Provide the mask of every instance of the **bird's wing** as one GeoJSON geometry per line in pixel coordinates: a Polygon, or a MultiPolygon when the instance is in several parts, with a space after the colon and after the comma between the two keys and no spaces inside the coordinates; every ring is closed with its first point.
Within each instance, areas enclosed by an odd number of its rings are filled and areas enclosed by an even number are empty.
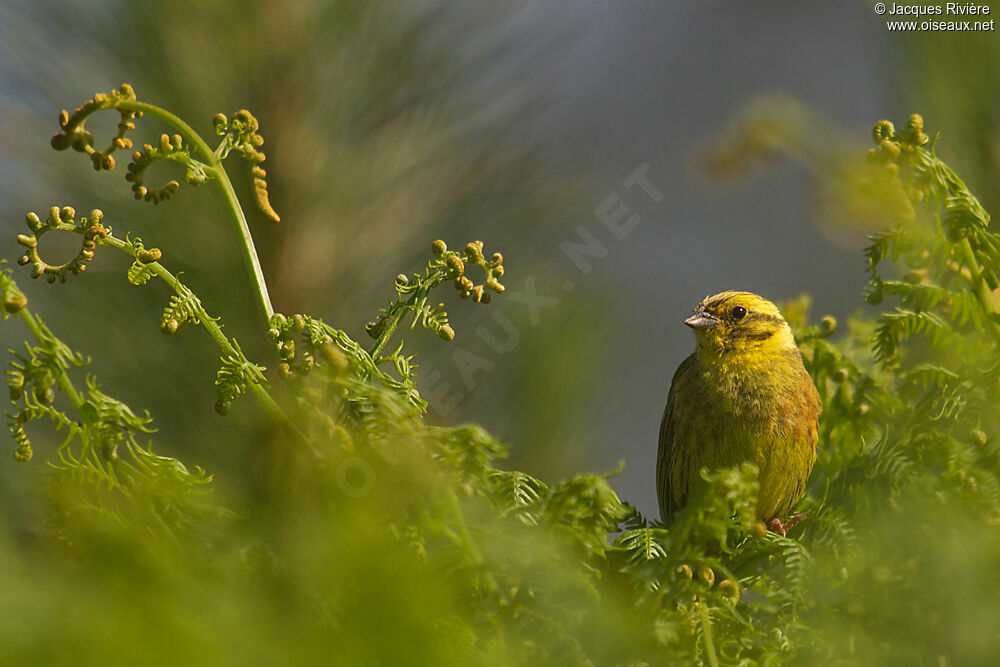
{"type": "Polygon", "coordinates": [[[674,502],[671,484],[672,471],[675,464],[677,428],[676,404],[678,391],[678,387],[690,381],[689,375],[696,362],[695,355],[693,354],[681,363],[673,377],[660,428],[657,462],[657,490],[661,519],[669,522],[675,510],[679,509],[674,502]]]}

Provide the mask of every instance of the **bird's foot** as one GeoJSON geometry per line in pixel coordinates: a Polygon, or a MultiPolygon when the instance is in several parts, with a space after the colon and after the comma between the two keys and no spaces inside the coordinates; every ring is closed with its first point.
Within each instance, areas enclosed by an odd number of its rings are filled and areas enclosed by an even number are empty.
{"type": "Polygon", "coordinates": [[[777,517],[771,519],[767,524],[769,529],[785,538],[788,530],[796,524],[806,518],[801,514],[796,514],[790,518],[787,522],[783,522],[777,517]]]}

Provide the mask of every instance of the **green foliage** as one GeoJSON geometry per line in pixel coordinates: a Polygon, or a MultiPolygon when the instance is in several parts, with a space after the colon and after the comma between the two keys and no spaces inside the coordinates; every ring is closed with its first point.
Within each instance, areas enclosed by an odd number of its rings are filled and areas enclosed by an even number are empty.
{"type": "MultiPolygon", "coordinates": [[[[17,461],[30,459],[36,422],[48,420],[65,433],[59,447],[46,448],[52,471],[47,495],[49,531],[74,550],[74,560],[44,539],[28,543],[0,534],[0,558],[15,583],[0,589],[0,609],[23,620],[15,629],[0,623],[0,662],[15,664],[96,656],[108,662],[236,664],[338,662],[349,664],[581,664],[982,663],[999,648],[1000,568],[1000,426],[995,411],[1000,391],[1000,325],[995,294],[1000,244],[976,198],[934,154],[917,116],[900,135],[886,122],[877,125],[871,166],[906,194],[907,207],[894,206],[868,251],[870,304],[896,300],[874,317],[854,316],[838,340],[832,317],[810,326],[806,298],[785,307],[823,402],[818,464],[800,509],[807,517],[784,538],[755,523],[756,468],[703,471],[703,483],[669,526],[648,519],[619,499],[605,475],[583,474],[551,484],[499,465],[507,449],[478,425],[436,426],[425,422],[412,357],[384,351],[406,317],[447,341],[455,337],[442,304],[431,305],[431,292],[450,279],[462,296],[484,304],[502,291],[503,257],[485,258],[479,241],[456,253],[437,240],[424,274],[397,275],[393,300],[366,329],[375,341],[369,352],[347,333],[309,315],[273,313],[249,234],[242,235],[276,369],[251,361],[192,292],[138,238],[114,236],[98,210],[77,222],[72,208],[53,208],[47,221],[28,215],[30,234],[18,238],[34,276],[55,280],[83,271],[97,246],[119,249],[134,258],[126,279],[147,286],[158,277],[172,290],[160,327],[171,335],[190,322],[204,328],[220,350],[217,411],[224,415],[245,392],[271,417],[284,450],[263,509],[211,497],[211,477],[139,442],[152,432],[149,417],[106,395],[89,375],[80,390],[73,377],[88,362],[44,326],[6,269],[0,273],[5,319],[19,318],[29,330],[25,352],[11,352],[9,425],[17,461]],[[64,266],[48,266],[38,255],[39,238],[50,230],[77,233],[85,238],[81,254],[64,266]],[[122,631],[130,637],[127,658],[110,639],[122,631]],[[472,264],[486,273],[480,285],[465,274],[472,264]],[[898,259],[909,272],[894,279],[898,259]]],[[[88,153],[97,169],[110,170],[140,112],[167,121],[180,135],[139,152],[129,172],[134,192],[155,203],[166,197],[142,186],[144,165],[158,158],[184,163],[191,183],[217,182],[241,232],[247,224],[221,161],[234,151],[251,162],[254,178],[263,183],[260,129],[248,111],[213,119],[222,142],[214,152],[183,122],[122,88],[63,116],[54,146],[88,153]],[[116,109],[123,119],[111,148],[97,152],[83,122],[101,109],[116,109]]],[[[254,181],[254,197],[268,218],[266,188],[254,181]]],[[[248,458],[261,443],[247,443],[248,458]]]]}
{"type": "MultiPolygon", "coordinates": [[[[199,468],[191,472],[179,460],[154,454],[151,445],[142,446],[137,439],[153,432],[149,414],[139,415],[122,402],[102,392],[93,376],[86,376],[82,390],[75,384],[70,371],[86,366],[90,361],[59,340],[24,303],[16,311],[33,338],[23,354],[13,352],[7,376],[13,412],[7,412],[9,427],[17,445],[13,457],[20,462],[32,458],[32,447],[25,428],[35,422],[48,420],[65,433],[51,468],[56,473],[50,482],[51,527],[73,546],[88,540],[94,524],[142,527],[147,537],[174,545],[184,533],[205,531],[207,524],[192,526],[192,522],[226,514],[203,497],[212,478],[199,468]],[[68,399],[69,407],[64,410],[56,405],[56,388],[68,399]]],[[[1,269],[5,299],[19,292],[7,269],[1,269]]]]}

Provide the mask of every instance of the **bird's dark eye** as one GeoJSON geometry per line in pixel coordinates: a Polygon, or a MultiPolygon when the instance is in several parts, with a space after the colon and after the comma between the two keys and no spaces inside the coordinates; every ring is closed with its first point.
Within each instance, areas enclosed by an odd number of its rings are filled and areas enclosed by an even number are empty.
{"type": "Polygon", "coordinates": [[[730,315],[732,319],[737,321],[742,319],[747,313],[747,311],[744,307],[740,306],[734,306],[730,312],[730,315]]]}

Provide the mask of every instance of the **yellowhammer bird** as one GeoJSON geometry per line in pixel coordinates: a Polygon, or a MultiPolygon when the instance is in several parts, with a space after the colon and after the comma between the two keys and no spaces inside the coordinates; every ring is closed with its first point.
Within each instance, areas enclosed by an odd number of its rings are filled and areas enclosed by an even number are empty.
{"type": "Polygon", "coordinates": [[[789,326],[773,303],[752,293],[728,291],[704,299],[684,323],[696,331],[697,350],[682,363],[674,375],[660,429],[657,469],[657,491],[662,519],[669,522],[676,510],[684,506],[695,484],[701,483],[700,470],[732,467],[749,460],[759,468],[758,518],[783,535],[796,519],[784,524],[782,520],[802,495],[816,457],[820,403],[818,393],[805,367],[789,326]]]}

